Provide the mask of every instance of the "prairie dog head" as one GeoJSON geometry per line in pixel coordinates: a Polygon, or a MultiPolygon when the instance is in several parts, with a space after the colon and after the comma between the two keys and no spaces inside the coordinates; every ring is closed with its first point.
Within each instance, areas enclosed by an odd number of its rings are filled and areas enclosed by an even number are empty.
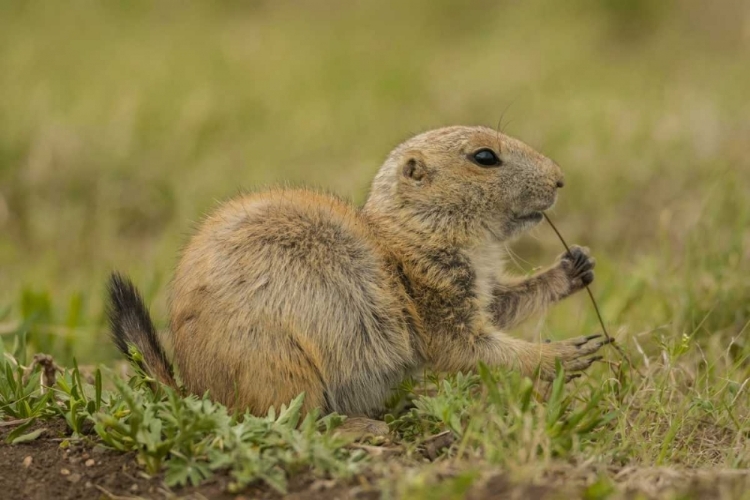
{"type": "Polygon", "coordinates": [[[428,131],[407,140],[391,152],[375,178],[365,208],[367,212],[402,221],[406,231],[412,229],[424,233],[441,233],[458,241],[471,242],[489,237],[497,241],[505,241],[534,226],[542,220],[542,212],[555,204],[558,189],[563,186],[563,174],[558,165],[522,142],[488,128],[456,126],[428,131]]]}

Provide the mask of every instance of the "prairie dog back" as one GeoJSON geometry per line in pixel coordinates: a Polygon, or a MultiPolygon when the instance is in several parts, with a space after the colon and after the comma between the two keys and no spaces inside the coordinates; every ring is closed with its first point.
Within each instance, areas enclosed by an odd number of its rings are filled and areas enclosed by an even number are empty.
{"type": "Polygon", "coordinates": [[[384,265],[383,256],[367,226],[350,206],[333,198],[304,190],[270,192],[242,197],[225,204],[205,222],[184,253],[176,271],[170,302],[171,331],[174,337],[175,360],[187,388],[195,393],[209,389],[214,397],[226,403],[260,412],[288,401],[304,390],[307,406],[349,414],[369,414],[408,368],[416,364],[412,341],[394,291],[394,283],[384,265]]]}

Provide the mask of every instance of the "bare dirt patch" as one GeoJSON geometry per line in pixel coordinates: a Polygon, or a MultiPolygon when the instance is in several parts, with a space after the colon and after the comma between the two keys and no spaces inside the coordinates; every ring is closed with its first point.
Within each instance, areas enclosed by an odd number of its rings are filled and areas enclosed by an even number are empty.
{"type": "MultiPolygon", "coordinates": [[[[38,439],[32,442],[13,445],[0,444],[0,468],[4,471],[0,480],[0,486],[6,498],[57,499],[94,498],[103,495],[108,491],[117,494],[129,494],[134,495],[156,493],[161,481],[157,479],[148,479],[141,475],[132,453],[121,453],[71,440],[68,447],[60,447],[68,436],[68,429],[64,422],[57,420],[36,423],[35,427],[47,429],[38,439]]],[[[2,438],[7,434],[9,430],[4,430],[2,438]]]]}

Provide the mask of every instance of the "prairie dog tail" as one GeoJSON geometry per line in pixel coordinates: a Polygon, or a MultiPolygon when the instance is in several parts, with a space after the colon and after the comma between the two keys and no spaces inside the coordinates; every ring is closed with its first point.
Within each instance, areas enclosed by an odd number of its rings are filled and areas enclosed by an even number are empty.
{"type": "Polygon", "coordinates": [[[167,357],[159,340],[148,310],[140,294],[131,281],[127,278],[117,273],[112,273],[108,285],[108,296],[109,300],[107,312],[111,329],[111,336],[118,349],[132,362],[138,365],[142,370],[162,383],[176,389],[177,385],[174,376],[172,366],[167,357]],[[133,359],[129,347],[132,343],[143,356],[143,361],[133,359]]]}

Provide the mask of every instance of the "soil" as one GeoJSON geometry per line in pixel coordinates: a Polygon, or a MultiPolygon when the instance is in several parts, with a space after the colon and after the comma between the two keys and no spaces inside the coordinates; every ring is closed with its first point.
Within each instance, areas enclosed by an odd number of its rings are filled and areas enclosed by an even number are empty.
{"type": "MultiPolygon", "coordinates": [[[[131,498],[164,499],[170,498],[237,500],[282,498],[275,490],[262,486],[250,487],[238,494],[226,493],[229,476],[219,474],[198,487],[170,489],[164,483],[161,474],[150,478],[137,464],[134,453],[122,453],[97,446],[94,441],[68,441],[69,429],[61,419],[36,423],[30,430],[44,428],[43,434],[32,442],[9,445],[3,442],[12,427],[0,427],[0,498],[17,499],[118,499],[131,498]]],[[[613,475],[624,478],[619,487],[624,494],[621,498],[660,498],[667,491],[689,492],[688,498],[738,498],[750,488],[750,471],[726,471],[719,473],[705,471],[675,471],[671,469],[625,469],[613,475]]],[[[503,499],[542,499],[579,498],[594,477],[578,469],[549,470],[542,484],[520,483],[508,479],[508,474],[498,471],[475,483],[465,495],[437,487],[434,498],[503,499]]],[[[302,500],[338,499],[376,500],[381,497],[376,477],[359,476],[347,482],[321,480],[302,474],[291,479],[287,499],[302,500]]],[[[444,479],[453,476],[447,467],[444,479]]]]}
{"type": "MultiPolygon", "coordinates": [[[[248,488],[240,494],[230,494],[225,491],[230,477],[219,474],[200,486],[172,489],[164,485],[162,475],[149,477],[136,462],[135,453],[123,453],[80,441],[67,441],[69,430],[65,423],[59,419],[37,423],[28,430],[45,429],[42,435],[34,441],[12,445],[5,444],[4,440],[11,428],[0,428],[0,498],[37,500],[46,499],[64,500],[102,498],[140,498],[157,499],[174,498],[201,499],[205,498],[241,500],[254,498],[265,499],[277,499],[282,496],[270,488],[261,486],[248,488]],[[61,447],[62,442],[67,442],[67,447],[61,447]]],[[[303,475],[292,479],[289,485],[290,494],[286,497],[301,500],[331,498],[373,500],[379,498],[380,494],[374,487],[317,480],[303,475]]]]}

